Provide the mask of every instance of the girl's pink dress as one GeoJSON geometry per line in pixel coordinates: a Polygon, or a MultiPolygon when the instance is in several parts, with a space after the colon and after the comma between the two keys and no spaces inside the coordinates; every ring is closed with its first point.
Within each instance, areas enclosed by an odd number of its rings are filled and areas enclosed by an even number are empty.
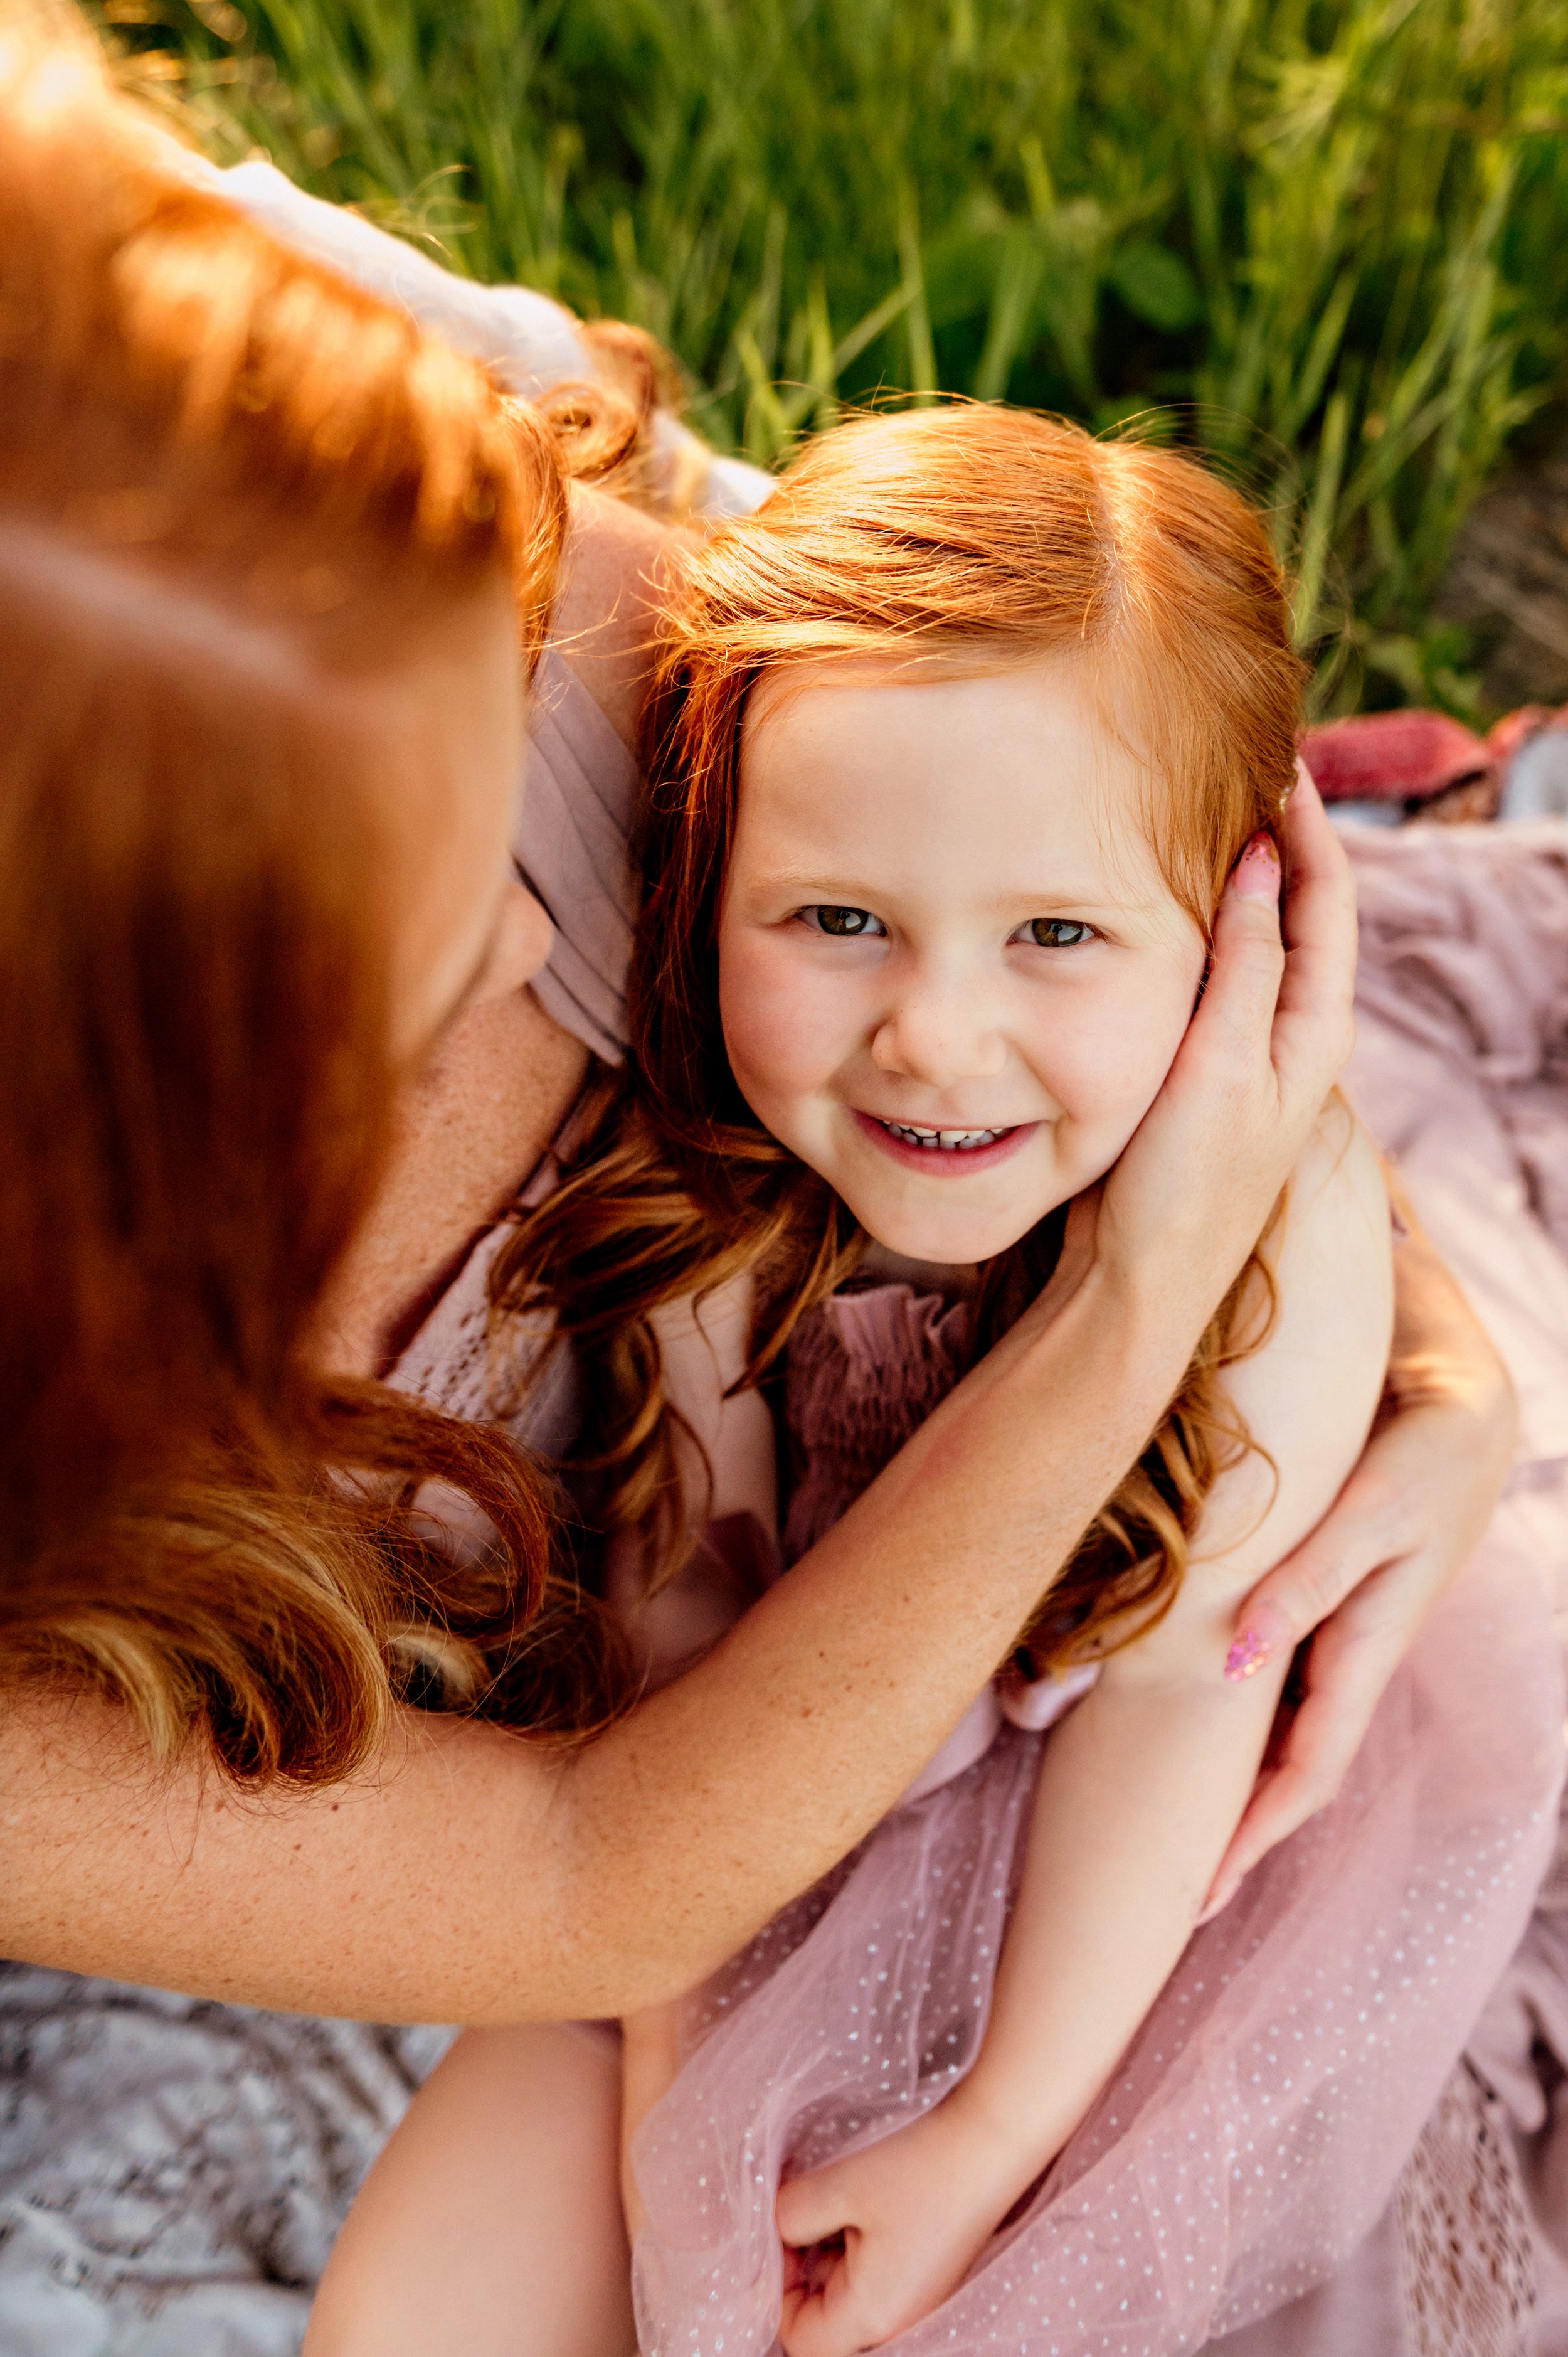
{"type": "MultiPolygon", "coordinates": [[[[1334,1805],[1266,1862],[1223,1916],[1199,1932],[1090,2116],[955,2296],[894,2345],[908,2357],[1172,2357],[1288,2306],[1334,2274],[1374,2226],[1482,2005],[1520,1935],[1552,1846],[1562,1764],[1563,1678],[1530,1539],[1507,1510],[1388,1693],[1346,1789],[1334,1805]]],[[[635,2255],[640,2346],[652,2357],[761,2357],[775,2345],[783,2270],[772,2209],[780,2178],[875,2140],[936,2103],[970,2065],[982,2036],[1042,1738],[1006,1724],[984,1696],[940,1760],[836,1874],[779,1918],[693,2003],[688,2056],[672,2089],[639,2130],[633,2158],[650,2221],[635,2255]]],[[[894,1286],[837,1297],[803,1326],[788,1364],[787,1418],[796,1474],[784,1551],[791,1559],[833,1522],[956,1378],[966,1312],[894,1286]]],[[[1356,2357],[1378,2344],[1348,2340],[1335,2357],[1356,2357]]]]}

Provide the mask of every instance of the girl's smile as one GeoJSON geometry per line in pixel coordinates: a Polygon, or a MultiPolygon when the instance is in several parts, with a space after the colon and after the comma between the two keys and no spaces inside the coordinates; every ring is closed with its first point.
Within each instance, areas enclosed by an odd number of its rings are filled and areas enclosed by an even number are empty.
{"type": "Polygon", "coordinates": [[[990,1259],[1111,1168],[1155,1097],[1189,1019],[1206,956],[1203,936],[1161,875],[1145,815],[1162,783],[1135,748],[1142,732],[1097,695],[1086,663],[1058,659],[972,676],[944,667],[869,662],[775,673],[759,689],[745,726],[738,814],[719,922],[720,994],[726,1048],[738,1087],[765,1127],[832,1185],[876,1242],[912,1259],[953,1264],[990,1259]]]}
{"type": "Polygon", "coordinates": [[[854,1115],[865,1137],[906,1167],[917,1169],[922,1177],[972,1177],[1017,1150],[1038,1125],[1013,1125],[1000,1129],[948,1127],[940,1130],[896,1121],[858,1110],[854,1115]]]}

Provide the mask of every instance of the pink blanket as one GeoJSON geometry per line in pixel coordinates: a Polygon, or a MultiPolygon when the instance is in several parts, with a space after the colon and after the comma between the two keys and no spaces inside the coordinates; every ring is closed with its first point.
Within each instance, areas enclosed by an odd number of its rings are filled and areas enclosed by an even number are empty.
{"type": "Polygon", "coordinates": [[[1568,834],[1558,821],[1526,825],[1348,830],[1362,907],[1358,1046],[1348,1086],[1360,1113],[1401,1168],[1423,1220],[1507,1356],[1521,1397],[1524,1461],[1539,1468],[1568,1462],[1568,834]]]}
{"type": "MultiPolygon", "coordinates": [[[[1508,1507],[1531,1542],[1563,1637],[1568,1637],[1568,827],[1551,820],[1533,824],[1350,832],[1363,913],[1359,1040],[1350,1087],[1360,1111],[1400,1164],[1419,1213],[1508,1359],[1520,1395],[1523,1439],[1508,1507]]],[[[1472,2320],[1461,2339],[1429,2342],[1452,2357],[1491,2357],[1492,2351],[1568,2357],[1568,1840],[1564,1833],[1523,1943],[1471,2040],[1466,2063],[1511,2126],[1532,2276],[1530,2309],[1509,2334],[1499,2300],[1487,2321],[1472,2320]]],[[[1350,2357],[1355,2342],[1323,2345],[1350,2357]]]]}
{"type": "MultiPolygon", "coordinates": [[[[1521,1448],[1504,1512],[1530,1551],[1563,1641],[1568,1634],[1568,828],[1552,822],[1348,832],[1362,907],[1358,1043],[1348,1085],[1361,1114],[1399,1164],[1418,1211],[1507,1357],[1521,1400],[1521,1448]]],[[[1568,2357],[1568,1827],[1563,1828],[1522,1943],[1487,2006],[1381,2219],[1347,2262],[1320,2288],[1210,2348],[1227,2357],[1568,2357]]]]}

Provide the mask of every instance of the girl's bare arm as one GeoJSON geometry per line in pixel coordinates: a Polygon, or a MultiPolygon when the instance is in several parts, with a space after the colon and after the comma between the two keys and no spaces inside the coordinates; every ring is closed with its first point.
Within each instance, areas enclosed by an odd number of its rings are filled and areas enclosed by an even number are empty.
{"type": "Polygon", "coordinates": [[[1400,1212],[1394,1245],[1396,1310],[1394,1344],[1379,1428],[1327,1517],[1248,1598],[1237,1616],[1237,1635],[1253,1655],[1263,1646],[1287,1653],[1311,1637],[1300,1666],[1302,1699],[1215,1879],[1222,1904],[1261,1857],[1333,1799],[1359,1749],[1384,1688],[1431,1613],[1477,1545],[1499,1499],[1518,1445],[1518,1416],[1510,1380],[1499,1355],[1393,1182],[1400,1212]]]}
{"type": "Polygon", "coordinates": [[[969,2077],[933,2114],[883,2145],[783,2190],[778,2216],[786,2241],[805,2244],[844,2231],[845,2256],[822,2287],[792,2295],[784,2336],[791,2357],[842,2357],[909,2326],[948,2295],[1001,2219],[1080,2122],[1180,1956],[1256,1774],[1289,1656],[1238,1684],[1224,1676],[1236,1606],[1265,1568],[1318,1521],[1359,1458],[1380,1396],[1391,1326],[1391,1265],[1387,1203],[1375,1155],[1345,1111],[1332,1106],[1295,1178],[1278,1266],[1281,1313],[1266,1348],[1231,1371],[1228,1387],[1280,1473],[1253,1455],[1219,1478],[1176,1607],[1148,1638],[1112,1657],[1098,1684],[1047,1744],[1022,1888],[999,1971],[984,2048],[969,2077]]]}
{"type": "Polygon", "coordinates": [[[1221,1476],[1209,1500],[1183,1588],[1169,1616],[1144,1640],[1111,1657],[1097,1686],[1046,1748],[1026,1877],[972,2099],[998,2120],[1023,2128],[1017,2091],[1034,2092],[1019,2157],[1043,2146],[1020,2182],[1027,2182],[1077,2126],[1180,1955],[1255,1781],[1290,1657],[1282,1652],[1251,1676],[1225,1676],[1237,1606],[1263,1572],[1318,1523],[1359,1458],[1380,1396],[1392,1326],[1391,1253],[1387,1200],[1375,1151],[1342,1105],[1332,1105],[1294,1182],[1278,1266],[1280,1313],[1267,1346],[1230,1371],[1227,1388],[1273,1465],[1253,1453],[1221,1476]]]}

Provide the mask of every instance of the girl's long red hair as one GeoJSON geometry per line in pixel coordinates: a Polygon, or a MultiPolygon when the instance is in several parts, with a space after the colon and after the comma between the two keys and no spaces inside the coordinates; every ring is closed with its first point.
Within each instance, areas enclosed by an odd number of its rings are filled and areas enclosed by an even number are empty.
{"type": "MultiPolygon", "coordinates": [[[[833,1192],[760,1127],[734,1083],[719,1024],[717,921],[736,818],[746,712],[757,683],[785,669],[873,660],[956,664],[978,672],[1058,658],[1090,665],[1135,729],[1149,767],[1148,825],[1177,897],[1206,930],[1233,862],[1252,833],[1275,830],[1293,775],[1302,684],[1280,572],[1259,519],[1240,498],[1190,459],[1022,413],[976,404],[855,421],[813,442],[757,517],[727,526],[691,559],[666,638],[646,731],[647,796],[639,838],[643,897],[630,976],[635,1082],[607,1087],[561,1190],[520,1226],[496,1275],[501,1311],[552,1305],[583,1358],[594,1417],[580,1466],[600,1525],[641,1529],[654,1578],[671,1569],[681,1524],[678,1463],[650,1312],[748,1267],[758,1279],[750,1380],[766,1381],[800,1316],[850,1273],[864,1240],[833,1192]]],[[[1244,1442],[1218,1377],[1225,1364],[1261,1340],[1273,1292],[1257,1254],[1205,1335],[1177,1401],[1051,1595],[1036,1649],[1050,1659],[1122,1641],[1169,1600],[1207,1490],[1244,1442]]],[[[975,1344],[986,1348],[1039,1288],[1059,1249],[1058,1214],[985,1270],[975,1344]]]]}

